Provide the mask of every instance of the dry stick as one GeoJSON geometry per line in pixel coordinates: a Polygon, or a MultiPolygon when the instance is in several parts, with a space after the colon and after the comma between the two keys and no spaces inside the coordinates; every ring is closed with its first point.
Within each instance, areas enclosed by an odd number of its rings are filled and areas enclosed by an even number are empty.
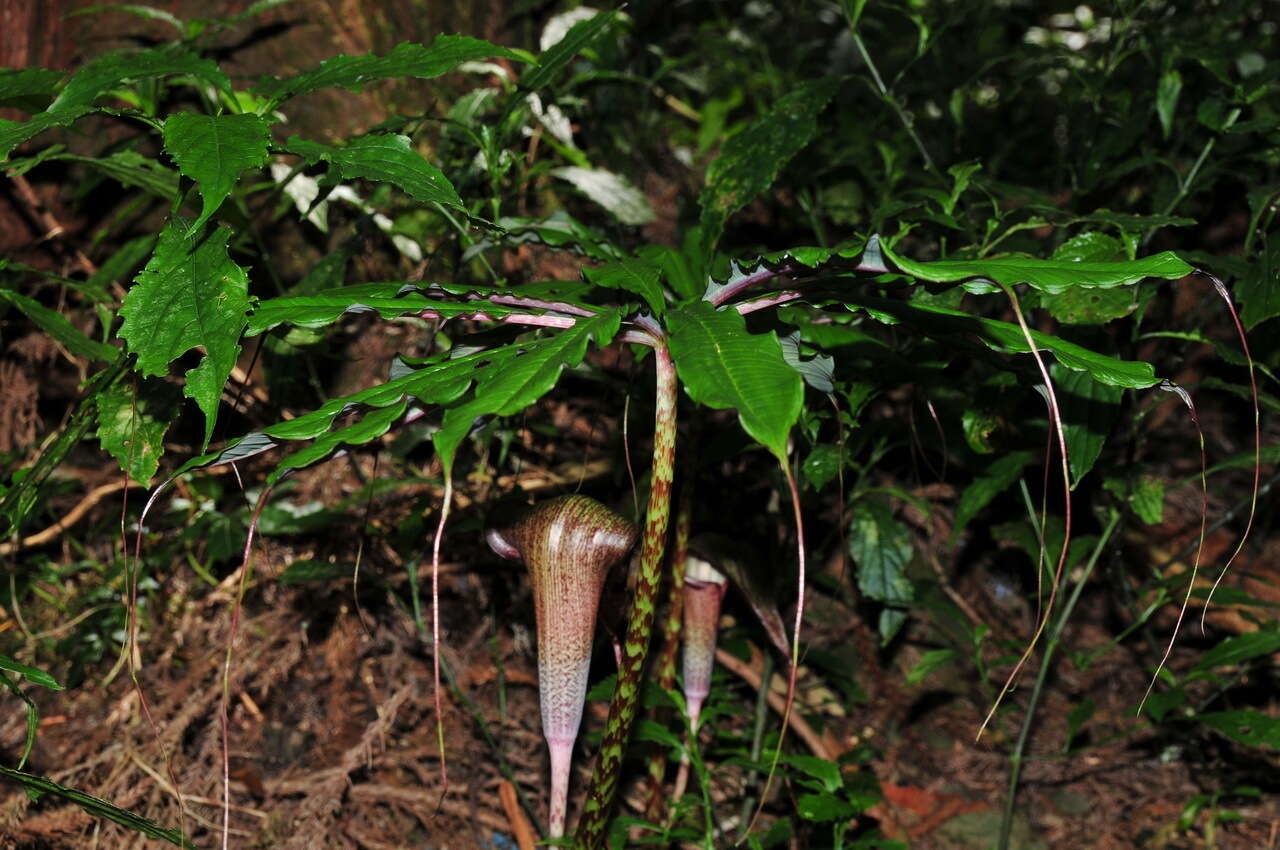
{"type": "MultiPolygon", "coordinates": [[[[779,714],[787,717],[787,723],[805,743],[815,756],[832,762],[839,756],[813,727],[800,715],[793,711],[787,716],[788,704],[785,696],[773,691],[770,683],[765,682],[761,671],[754,662],[757,657],[763,658],[763,653],[752,645],[752,662],[745,662],[722,648],[716,649],[716,660],[724,667],[737,675],[759,691],[766,694],[769,705],[779,714]]],[[[762,794],[762,800],[767,796],[768,787],[762,794]]]]}
{"type": "Polygon", "coordinates": [[[511,829],[521,850],[534,850],[538,840],[537,836],[528,820],[520,808],[514,785],[508,780],[504,778],[499,780],[499,798],[504,811],[510,824],[511,829]]]}
{"type": "Polygon", "coordinates": [[[1009,675],[975,736],[979,739],[1004,697],[1010,690],[1019,673],[1028,660],[1046,627],[1056,601],[1062,574],[1064,570],[1072,534],[1072,517],[1068,453],[1060,410],[1048,369],[1023,314],[1015,290],[1002,282],[1001,287],[1009,299],[1019,326],[1045,383],[1045,393],[1051,423],[1056,434],[1060,455],[1064,494],[1064,534],[1048,601],[1045,606],[1044,613],[1027,647],[1009,675]]]}
{"type": "Polygon", "coordinates": [[[99,486],[90,491],[69,511],[60,519],[45,529],[16,541],[0,543],[0,557],[15,553],[20,550],[40,546],[52,541],[79,521],[104,498],[114,493],[133,487],[145,487],[137,482],[116,480],[99,486]]]}
{"type": "MultiPolygon", "coordinates": [[[[41,236],[39,241],[50,240],[64,233],[65,229],[40,200],[25,177],[19,174],[10,174],[9,176],[23,202],[28,205],[30,211],[37,219],[46,232],[41,236]]],[[[96,274],[98,267],[76,246],[71,249],[72,256],[83,271],[90,276],[96,274]]]]}

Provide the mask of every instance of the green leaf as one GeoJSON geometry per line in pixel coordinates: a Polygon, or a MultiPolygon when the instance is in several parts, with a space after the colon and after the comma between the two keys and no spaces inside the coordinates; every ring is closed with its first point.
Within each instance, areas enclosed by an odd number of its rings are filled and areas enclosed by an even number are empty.
{"type": "Polygon", "coordinates": [[[62,686],[50,675],[44,671],[37,668],[22,664],[0,652],[0,670],[5,670],[16,674],[33,683],[52,690],[64,690],[62,686]]]}
{"type": "Polygon", "coordinates": [[[697,402],[718,409],[737,409],[742,426],[751,437],[771,451],[782,463],[786,463],[786,446],[790,429],[798,419],[803,400],[803,380],[785,361],[775,333],[749,334],[743,317],[732,308],[717,310],[705,301],[696,301],[667,313],[670,351],[686,391],[697,402]]]}
{"type": "Polygon", "coordinates": [[[1280,720],[1258,712],[1249,710],[1239,710],[1197,715],[1197,719],[1206,725],[1224,734],[1235,741],[1251,746],[1280,749],[1280,720]]]}
{"type": "Polygon", "coordinates": [[[655,213],[642,192],[621,175],[604,169],[568,166],[551,170],[551,174],[570,183],[581,192],[608,212],[624,225],[637,226],[647,224],[655,219],[655,213]]]}
{"type": "Polygon", "coordinates": [[[860,499],[853,508],[849,533],[849,551],[857,566],[859,589],[869,598],[893,605],[901,605],[911,602],[914,597],[914,588],[905,571],[914,551],[909,531],[894,518],[889,505],[880,499],[872,497],[860,499]]]}
{"type": "Polygon", "coordinates": [[[1249,265],[1249,272],[1234,286],[1234,294],[1243,304],[1239,317],[1248,330],[1280,314],[1280,236],[1268,240],[1264,248],[1258,252],[1249,265]]]}
{"type": "Polygon", "coordinates": [[[69,125],[79,118],[93,110],[88,107],[77,107],[39,113],[24,123],[0,118],[0,159],[7,159],[13,148],[51,128],[69,125]]]}
{"type": "Polygon", "coordinates": [[[287,472],[294,469],[303,468],[326,458],[342,447],[348,445],[362,445],[383,436],[404,413],[408,405],[408,399],[402,399],[389,406],[373,410],[357,422],[337,430],[325,433],[308,446],[283,458],[267,478],[267,485],[274,485],[287,472]]]}
{"type": "Polygon", "coordinates": [[[983,471],[964,491],[957,506],[954,523],[950,538],[953,542],[969,523],[991,500],[1004,491],[1020,477],[1023,469],[1035,459],[1035,454],[1030,451],[1017,451],[1001,457],[986,467],[983,471]]]}
{"type": "Polygon", "coordinates": [[[482,309],[489,316],[496,318],[512,313],[514,308],[477,301],[460,303],[429,298],[421,294],[416,285],[397,282],[362,284],[321,291],[313,294],[283,297],[261,301],[255,307],[248,321],[246,335],[254,336],[285,323],[302,327],[317,328],[331,324],[344,314],[376,311],[385,320],[431,309],[444,317],[470,314],[482,309]]]}
{"type": "Polygon", "coordinates": [[[67,154],[59,155],[53,158],[80,162],[127,187],[137,188],[170,202],[178,197],[179,179],[177,173],[154,159],[126,149],[104,157],[85,157],[67,154]]]}
{"type": "Polygon", "coordinates": [[[843,780],[839,764],[810,755],[787,755],[781,761],[820,781],[827,792],[839,791],[843,786],[843,780]]]}
{"type": "Polygon", "coordinates": [[[25,68],[23,69],[0,69],[0,106],[21,109],[32,112],[42,110],[51,102],[58,84],[64,76],[62,72],[40,68],[25,68]]]}
{"type": "Polygon", "coordinates": [[[811,821],[822,822],[840,820],[846,820],[855,816],[859,813],[860,809],[843,799],[828,793],[821,794],[803,794],[796,800],[796,808],[801,817],[811,821]]]}
{"type": "Polygon", "coordinates": [[[315,410],[292,419],[267,427],[262,433],[272,438],[286,440],[310,439],[326,431],[337,417],[354,405],[381,408],[397,404],[409,395],[426,404],[446,404],[457,400],[471,384],[476,370],[489,359],[487,351],[431,365],[375,386],[344,396],[331,399],[315,410]]]}
{"type": "Polygon", "coordinates": [[[553,80],[580,52],[598,38],[616,20],[617,12],[609,11],[578,22],[560,39],[537,57],[537,66],[522,76],[520,83],[522,88],[531,91],[539,91],[553,80]]]}
{"type": "Polygon", "coordinates": [[[822,79],[810,82],[784,96],[769,112],[726,142],[720,154],[708,167],[705,188],[700,197],[703,251],[707,256],[718,240],[729,217],[773,184],[781,168],[806,146],[817,129],[817,117],[836,91],[838,80],[822,79]]]}
{"type": "Polygon", "coordinates": [[[5,767],[0,767],[0,778],[16,783],[34,795],[51,794],[74,803],[93,816],[103,817],[149,837],[161,839],[180,847],[196,850],[195,846],[178,830],[164,828],[152,821],[120,808],[104,800],[58,784],[46,778],[5,767]]]}
{"type": "Polygon", "coordinates": [[[171,155],[183,174],[195,180],[204,202],[202,213],[192,226],[193,231],[198,230],[217,209],[231,191],[243,171],[249,168],[261,167],[267,160],[268,126],[265,120],[254,114],[228,114],[212,116],[185,112],[170,116],[163,124],[164,149],[171,155]]]}
{"type": "Polygon", "coordinates": [[[138,4],[120,4],[111,6],[89,6],[70,13],[67,17],[106,12],[116,12],[129,14],[149,20],[157,20],[168,24],[175,29],[178,37],[183,37],[186,33],[186,25],[178,18],[170,12],[149,6],[138,4]]]}
{"type": "Polygon", "coordinates": [[[938,649],[925,652],[914,666],[906,673],[905,678],[906,683],[912,686],[917,685],[937,670],[949,665],[954,660],[959,657],[959,653],[951,649],[938,649]]]}
{"type": "Polygon", "coordinates": [[[164,451],[163,438],[174,417],[179,401],[176,390],[164,380],[142,380],[136,388],[124,382],[99,395],[97,401],[98,437],[104,449],[114,457],[132,480],[147,485],[155,474],[164,451]]]}
{"type": "MultiPolygon", "coordinates": [[[[897,321],[912,324],[930,336],[968,338],[975,337],[991,350],[1007,353],[1026,353],[1030,350],[1019,325],[979,317],[918,302],[908,303],[887,299],[862,296],[845,296],[846,303],[867,308],[875,317],[887,316],[897,321]]],[[[1151,364],[1138,361],[1128,361],[1095,352],[1057,337],[1032,330],[1031,335],[1039,349],[1053,353],[1060,363],[1068,368],[1087,372],[1101,383],[1124,388],[1145,388],[1159,383],[1151,364]]]]}
{"type": "Polygon", "coordinates": [[[205,415],[206,425],[203,446],[207,446],[214,426],[220,394],[240,352],[239,337],[247,322],[247,273],[229,258],[226,247],[232,231],[224,227],[201,237],[187,239],[190,229],[185,220],[174,218],[167,224],[152,257],[125,298],[119,314],[125,319],[119,333],[138,357],[137,368],[144,375],[164,376],[170,362],[193,348],[202,347],[206,355],[198,366],[187,373],[184,394],[196,401],[205,415]]]}
{"type": "Polygon", "coordinates": [[[665,301],[659,279],[662,271],[657,265],[635,257],[627,257],[599,268],[586,268],[583,273],[592,284],[609,288],[622,289],[640,295],[655,314],[660,315],[665,311],[665,301]]]}
{"type": "Polygon", "coordinates": [[[580,318],[574,326],[545,339],[516,343],[487,353],[487,362],[472,367],[471,374],[476,383],[472,397],[446,409],[440,428],[432,438],[445,469],[450,469],[457,449],[478,417],[489,415],[507,416],[521,411],[554,387],[563,369],[579,364],[585,354],[588,341],[593,339],[598,347],[608,344],[617,332],[621,318],[615,311],[606,311],[593,318],[580,318]]]}
{"type": "Polygon", "coordinates": [[[128,80],[141,80],[180,74],[191,75],[230,96],[234,93],[230,80],[214,61],[200,58],[184,47],[170,45],[146,50],[125,49],[106,53],[88,62],[75,72],[50,107],[49,112],[59,112],[71,109],[90,107],[99,97],[128,80]]]}
{"type": "Polygon", "coordinates": [[[837,477],[843,460],[839,447],[829,444],[820,444],[815,446],[803,462],[801,468],[802,475],[815,490],[820,490],[837,477]]]}
{"type": "Polygon", "coordinates": [[[1050,372],[1056,391],[1067,449],[1073,490],[1093,467],[1118,416],[1120,401],[1124,391],[1120,388],[1099,383],[1086,372],[1076,371],[1054,364],[1050,372]]]}
{"type": "Polygon", "coordinates": [[[1174,280],[1190,274],[1194,269],[1172,252],[1165,252],[1137,260],[1117,262],[1088,262],[1065,259],[1047,260],[1022,257],[976,260],[943,260],[925,263],[897,256],[884,243],[879,244],[881,252],[892,264],[905,273],[922,280],[945,283],[987,278],[1008,286],[1025,283],[1036,289],[1052,294],[1060,293],[1076,287],[1111,287],[1135,284],[1148,277],[1174,280]]]}
{"type": "Polygon", "coordinates": [[[113,361],[118,357],[120,352],[116,348],[89,338],[76,328],[61,314],[46,307],[30,297],[8,289],[0,289],[0,301],[7,301],[23,313],[42,330],[77,356],[92,360],[113,361]]]}
{"type": "Polygon", "coordinates": [[[386,57],[371,53],[357,56],[339,55],[325,60],[315,69],[287,78],[265,77],[250,91],[278,102],[325,88],[340,87],[357,92],[370,82],[394,77],[435,78],[449,72],[464,62],[493,58],[501,58],[523,62],[528,60],[523,54],[474,38],[455,35],[440,35],[428,46],[407,42],[399,44],[386,57]]]}
{"type": "Polygon", "coordinates": [[[1280,650],[1280,632],[1270,631],[1260,631],[1228,637],[1209,650],[1203,653],[1191,669],[1192,672],[1205,672],[1221,667],[1236,665],[1254,658],[1271,655],[1280,650]]]}
{"type": "Polygon", "coordinates": [[[412,149],[408,137],[396,134],[366,136],[354,139],[344,147],[333,147],[292,136],[285,147],[291,152],[303,157],[309,163],[324,161],[331,163],[343,179],[358,177],[393,184],[417,200],[427,203],[437,203],[466,212],[465,208],[455,189],[443,173],[412,149]]]}
{"type": "MultiPolygon", "coordinates": [[[[1074,288],[1058,294],[1043,293],[1040,302],[1058,321],[1068,324],[1101,324],[1127,315],[1137,307],[1134,288],[1130,287],[1108,288],[1074,288]]],[[[1114,237],[1095,231],[1088,231],[1069,239],[1054,252],[1051,259],[1078,262],[1103,262],[1124,259],[1125,247],[1114,237]]]]}
{"type": "Polygon", "coordinates": [[[328,582],[346,578],[352,574],[352,568],[347,565],[315,560],[302,560],[291,563],[279,576],[278,581],[283,584],[303,584],[311,582],[328,582]]]}
{"type": "Polygon", "coordinates": [[[542,219],[503,217],[499,219],[498,225],[507,231],[503,241],[515,244],[540,243],[550,247],[571,249],[593,259],[604,261],[614,260],[624,256],[604,234],[577,221],[563,211],[558,211],[549,217],[542,219]]]}
{"type": "Polygon", "coordinates": [[[1182,90],[1182,78],[1180,72],[1175,69],[1169,69],[1163,73],[1158,81],[1155,106],[1164,139],[1168,139],[1172,129],[1178,101],[1182,90]]]}

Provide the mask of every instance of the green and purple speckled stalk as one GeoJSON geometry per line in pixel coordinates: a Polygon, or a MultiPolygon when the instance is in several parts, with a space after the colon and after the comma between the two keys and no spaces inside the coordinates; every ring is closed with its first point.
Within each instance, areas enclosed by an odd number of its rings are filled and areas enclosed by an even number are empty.
{"type": "Polygon", "coordinates": [[[540,701],[543,726],[551,757],[551,797],[549,829],[552,838],[563,835],[572,752],[582,718],[599,597],[609,568],[619,561],[636,542],[635,526],[599,502],[583,495],[566,495],[540,503],[509,529],[489,531],[486,539],[498,554],[525,562],[530,572],[536,613],[540,701]]]}
{"type": "Polygon", "coordinates": [[[583,813],[576,832],[577,842],[586,850],[595,850],[603,843],[619,780],[623,756],[637,709],[642,678],[655,616],[656,603],[669,519],[675,454],[677,383],[676,371],[665,342],[655,329],[654,351],[656,371],[655,426],[650,491],[638,570],[617,683],[583,813]]]}

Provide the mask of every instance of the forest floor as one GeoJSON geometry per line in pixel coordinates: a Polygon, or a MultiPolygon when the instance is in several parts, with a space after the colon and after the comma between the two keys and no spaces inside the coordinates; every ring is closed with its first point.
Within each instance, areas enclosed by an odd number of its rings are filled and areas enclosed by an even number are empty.
{"type": "MultiPolygon", "coordinates": [[[[431,663],[429,571],[418,562],[421,622],[408,605],[411,563],[377,531],[404,524],[419,498],[437,495],[429,482],[371,500],[356,573],[358,529],[353,522],[304,535],[264,537],[256,546],[228,666],[226,656],[241,569],[233,566],[206,581],[187,568],[159,569],[145,598],[136,687],[123,660],[106,656],[68,691],[34,693],[43,717],[29,769],[171,826],[181,824],[201,847],[220,846],[224,773],[230,779],[229,846],[247,848],[514,848],[522,824],[544,817],[548,768],[539,723],[531,601],[520,569],[487,552],[477,533],[486,502],[518,488],[528,494],[594,486],[608,465],[588,448],[571,458],[526,430],[517,436],[546,463],[527,463],[517,475],[466,482],[447,537],[440,581],[442,658],[450,675],[442,701],[448,787],[442,785],[431,663]],[[297,563],[326,565],[323,579],[298,583],[285,570],[297,563]]],[[[1009,759],[1036,671],[1034,659],[984,735],[975,737],[1000,682],[1031,634],[1035,613],[993,566],[946,579],[992,632],[982,651],[987,679],[964,657],[911,686],[905,677],[925,651],[950,645],[944,617],[917,616],[889,647],[877,650],[863,611],[835,593],[814,593],[806,641],[809,652],[856,659],[860,701],[841,699],[820,666],[803,666],[799,710],[814,734],[789,738],[790,748],[832,759],[860,745],[886,799],[862,820],[918,849],[981,850],[993,845],[1008,784],[1009,759]]],[[[1268,785],[1277,760],[1191,726],[1176,736],[1133,712],[1151,681],[1141,657],[1114,637],[1124,627],[1112,595],[1097,585],[1087,590],[1040,702],[1017,799],[1013,848],[1268,848],[1280,846],[1280,813],[1275,796],[1233,797],[1237,786],[1268,785]],[[1082,724],[1079,706],[1088,699],[1094,708],[1082,724]]],[[[34,802],[14,786],[0,800],[0,848],[160,847],[50,795],[34,802]]],[[[745,657],[739,675],[720,668],[715,698],[743,707],[722,717],[721,736],[746,736],[761,680],[762,649],[741,634],[729,647],[745,657]]],[[[293,498],[332,504],[378,475],[371,454],[351,456],[301,473],[293,498]]],[[[731,836],[739,823],[744,777],[741,767],[717,763],[716,743],[705,740],[716,820],[731,836]]],[[[1220,635],[1252,626],[1226,606],[1210,617],[1208,638],[1187,625],[1168,665],[1183,670],[1220,635]]],[[[11,611],[4,628],[36,641],[77,624],[32,609],[11,611]]],[[[1194,516],[1124,542],[1151,559],[1177,550],[1194,516]]],[[[589,764],[590,733],[601,728],[607,705],[593,700],[587,712],[569,812],[574,819],[589,764]]],[[[15,703],[0,725],[0,743],[12,763],[25,735],[23,713],[15,703]]],[[[628,814],[639,814],[647,793],[638,761],[622,794],[628,814]]],[[[552,399],[544,403],[546,417],[590,438],[591,429],[552,399]]],[[[776,784],[761,824],[792,806],[793,788],[776,784]]],[[[613,658],[602,630],[592,675],[608,676],[613,658]]],[[[1255,592],[1266,583],[1261,559],[1238,570],[1255,592]]],[[[829,586],[850,581],[839,562],[823,566],[829,586]]],[[[750,617],[749,609],[730,601],[725,624],[750,617]]],[[[1152,641],[1168,634],[1172,617],[1153,621],[1152,641]]],[[[810,836],[792,846],[823,847],[823,838],[810,836]]]]}

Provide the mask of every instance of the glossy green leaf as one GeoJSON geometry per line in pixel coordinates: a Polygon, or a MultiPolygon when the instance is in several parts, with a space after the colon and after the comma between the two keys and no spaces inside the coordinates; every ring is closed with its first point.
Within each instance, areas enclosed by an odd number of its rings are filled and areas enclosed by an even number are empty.
{"type": "Polygon", "coordinates": [[[1123,389],[1099,383],[1086,372],[1071,370],[1056,363],[1050,371],[1059,405],[1068,452],[1068,460],[1073,490],[1093,467],[1118,416],[1123,389]]]}
{"type": "Polygon", "coordinates": [[[113,361],[120,354],[116,348],[89,338],[70,323],[63,315],[43,305],[34,299],[12,290],[0,288],[0,301],[7,302],[17,308],[46,333],[73,354],[92,360],[113,361]]]}
{"type": "Polygon", "coordinates": [[[449,72],[464,62],[493,58],[503,58],[514,61],[528,61],[521,53],[497,46],[483,40],[459,35],[440,35],[428,46],[406,42],[398,45],[384,57],[373,53],[355,56],[339,55],[326,60],[315,69],[287,78],[265,78],[250,90],[278,102],[325,88],[340,87],[357,92],[370,82],[394,77],[433,78],[449,72]]]}
{"type": "Polygon", "coordinates": [[[196,347],[203,348],[205,355],[199,365],[187,372],[184,394],[195,400],[205,415],[205,447],[210,439],[216,418],[219,397],[240,350],[239,338],[248,320],[247,272],[229,259],[226,246],[232,231],[226,228],[188,240],[189,221],[174,218],[165,226],[154,254],[123,301],[120,313],[124,320],[119,333],[138,357],[137,368],[144,375],[166,375],[168,363],[196,347]]]}
{"type": "Polygon", "coordinates": [[[665,307],[663,292],[660,283],[661,270],[657,265],[635,257],[627,257],[598,268],[584,268],[585,277],[593,284],[609,288],[620,289],[640,295],[655,314],[661,315],[665,307]]]}
{"type": "Polygon", "coordinates": [[[1201,655],[1191,669],[1193,673],[1210,671],[1222,667],[1233,666],[1258,657],[1269,656],[1280,651],[1280,632],[1272,631],[1261,631],[1228,637],[1201,655]]]}
{"type": "Polygon", "coordinates": [[[150,6],[139,4],[120,4],[107,6],[91,6],[79,9],[70,13],[67,17],[106,12],[115,12],[133,15],[144,19],[161,21],[173,27],[179,37],[183,37],[186,33],[187,28],[183,21],[168,11],[150,6]]]}
{"type": "Polygon", "coordinates": [[[1249,263],[1249,272],[1234,286],[1234,294],[1242,303],[1240,318],[1248,330],[1280,314],[1280,237],[1272,237],[1249,263]]]}
{"type": "Polygon", "coordinates": [[[1171,251],[1136,260],[1117,262],[1088,262],[1065,259],[1047,260],[1022,257],[976,260],[943,260],[931,262],[919,262],[898,256],[882,243],[879,247],[884,256],[891,264],[905,273],[922,280],[945,283],[987,278],[1008,286],[1024,283],[1052,295],[1076,287],[1111,287],[1135,284],[1148,277],[1174,280],[1192,273],[1193,268],[1171,251]]]}
{"type": "Polygon", "coordinates": [[[455,189],[441,171],[412,149],[409,138],[403,135],[387,134],[366,136],[354,139],[344,147],[333,147],[294,136],[289,139],[287,149],[311,163],[322,161],[329,162],[344,179],[356,177],[393,184],[417,200],[427,203],[439,203],[465,212],[465,208],[455,189]]]}
{"type": "Polygon", "coordinates": [[[920,684],[934,672],[950,665],[960,658],[959,653],[952,649],[937,649],[924,652],[916,663],[905,675],[905,681],[910,687],[920,684]]]}
{"type": "Polygon", "coordinates": [[[37,795],[50,794],[75,804],[94,817],[103,817],[149,837],[163,840],[180,847],[196,850],[195,846],[179,830],[163,828],[155,822],[118,807],[104,800],[58,784],[47,778],[0,766],[0,778],[14,783],[26,789],[29,794],[37,795]]]}
{"type": "Polygon", "coordinates": [[[506,217],[500,218],[498,223],[506,232],[504,241],[516,244],[539,243],[550,247],[570,249],[596,260],[609,261],[625,256],[603,233],[581,223],[562,211],[558,211],[549,217],[541,219],[506,217]]]}
{"type": "Polygon", "coordinates": [[[909,531],[895,519],[889,505],[875,496],[857,500],[852,511],[848,540],[849,551],[856,565],[859,588],[868,598],[893,605],[905,605],[914,599],[914,588],[905,571],[914,551],[909,531]]]}
{"type": "Polygon", "coordinates": [[[289,296],[261,301],[254,308],[247,325],[246,335],[254,336],[283,324],[312,328],[322,327],[333,323],[345,314],[376,311],[382,319],[387,319],[431,310],[445,317],[470,314],[482,309],[491,317],[498,318],[513,312],[513,308],[481,302],[462,303],[429,298],[421,293],[413,284],[392,282],[362,284],[322,291],[307,295],[289,296]]]}
{"type": "Polygon", "coordinates": [[[16,674],[33,683],[52,690],[64,690],[62,686],[48,673],[40,669],[23,664],[4,654],[0,653],[0,670],[5,670],[16,674]]]}
{"type": "Polygon", "coordinates": [[[846,820],[855,816],[859,813],[860,809],[847,801],[830,793],[802,794],[796,799],[796,810],[801,817],[807,820],[821,822],[840,820],[846,820]]]}
{"type": "MultiPolygon", "coordinates": [[[[961,340],[975,338],[990,349],[1005,353],[1026,353],[1030,350],[1020,327],[1016,324],[978,317],[917,302],[912,303],[862,296],[846,297],[846,303],[866,307],[873,315],[912,325],[931,336],[961,340]]],[[[1124,388],[1145,388],[1159,383],[1151,364],[1139,361],[1128,361],[1095,352],[1057,337],[1032,330],[1031,335],[1039,350],[1051,352],[1062,365],[1068,368],[1087,372],[1101,383],[1124,388]]]]}
{"type": "Polygon", "coordinates": [[[720,154],[708,167],[705,188],[699,199],[704,253],[708,253],[718,240],[729,217],[773,184],[780,170],[807,144],[817,129],[817,117],[837,90],[838,80],[822,79],[810,82],[782,97],[770,111],[726,142],[720,154]]]}
{"type": "Polygon", "coordinates": [[[837,792],[844,786],[839,764],[815,756],[794,754],[786,756],[782,759],[785,763],[807,775],[819,780],[826,791],[831,792],[837,792]]]}
{"type": "Polygon", "coordinates": [[[432,438],[445,469],[450,469],[457,449],[478,418],[487,415],[507,416],[520,412],[555,386],[563,369],[580,363],[585,354],[588,342],[593,340],[597,346],[607,345],[618,331],[620,317],[616,312],[606,311],[595,317],[579,319],[574,326],[543,339],[513,344],[487,353],[487,362],[473,367],[471,374],[476,383],[471,397],[447,409],[439,429],[432,438]]]}
{"type": "Polygon", "coordinates": [[[1036,456],[1032,451],[1017,451],[1003,456],[987,466],[963,492],[957,506],[950,539],[955,540],[975,516],[998,495],[1008,489],[1021,475],[1024,468],[1035,460],[1036,456]]]}
{"type": "Polygon", "coordinates": [[[410,395],[425,404],[448,404],[459,398],[471,384],[476,369],[484,365],[489,358],[487,351],[452,360],[447,360],[418,369],[378,385],[341,397],[330,399],[313,411],[266,428],[262,433],[272,438],[287,440],[311,439],[326,431],[339,415],[356,405],[374,408],[382,408],[398,403],[410,395]]]}
{"type": "Polygon", "coordinates": [[[788,434],[798,418],[803,400],[803,383],[800,375],[785,362],[775,333],[753,334],[747,332],[743,317],[733,309],[717,310],[706,301],[696,301],[667,313],[670,350],[680,378],[691,398],[700,403],[719,409],[737,409],[743,429],[785,464],[788,434]]]}
{"type": "Polygon", "coordinates": [[[287,472],[294,469],[303,468],[326,458],[344,446],[365,444],[382,436],[404,413],[408,405],[408,399],[403,399],[386,407],[372,410],[355,423],[342,428],[324,433],[308,446],[283,458],[267,478],[268,486],[276,483],[287,472]]]}
{"type": "Polygon", "coordinates": [[[81,157],[68,155],[57,158],[82,162],[91,168],[115,180],[125,187],[137,188],[168,201],[177,199],[179,186],[178,174],[158,161],[133,151],[120,151],[105,157],[81,157]]]}
{"type": "Polygon", "coordinates": [[[1156,101],[1155,106],[1164,139],[1168,139],[1172,129],[1178,102],[1182,89],[1182,78],[1180,72],[1175,69],[1169,69],[1162,74],[1157,84],[1156,101]]]}
{"type": "Polygon", "coordinates": [[[263,166],[267,158],[268,126],[265,120],[254,114],[226,114],[214,116],[185,112],[173,115],[164,122],[163,134],[165,150],[171,155],[182,173],[195,181],[203,199],[203,211],[192,226],[193,231],[199,229],[229,195],[243,170],[263,166]]]}
{"type": "Polygon", "coordinates": [[[604,169],[567,166],[551,170],[552,175],[568,182],[626,226],[639,226],[654,221],[655,213],[642,192],[623,176],[604,169]]]}
{"type": "Polygon", "coordinates": [[[50,129],[69,125],[79,118],[93,110],[88,107],[76,107],[38,113],[25,122],[14,121],[0,118],[0,159],[7,159],[12,150],[19,145],[50,129]]]}
{"type": "Polygon", "coordinates": [[[0,106],[21,109],[31,112],[41,110],[49,104],[54,96],[57,85],[65,74],[55,70],[40,68],[0,69],[0,106]]]}
{"type": "Polygon", "coordinates": [[[611,11],[598,14],[576,23],[564,36],[538,56],[537,66],[523,75],[520,81],[522,88],[536,92],[548,85],[580,52],[603,34],[616,20],[617,12],[611,11]]]}
{"type": "Polygon", "coordinates": [[[143,379],[136,387],[124,381],[97,397],[98,437],[104,449],[114,457],[132,480],[147,485],[155,474],[164,451],[163,440],[179,402],[177,390],[163,380],[143,379]]]}
{"type": "Polygon", "coordinates": [[[1250,746],[1280,749],[1280,719],[1252,710],[1241,710],[1202,714],[1196,716],[1199,721],[1238,742],[1250,746]]]}
{"type": "Polygon", "coordinates": [[[190,75],[231,96],[233,89],[230,80],[214,61],[200,58],[184,47],[169,45],[161,47],[142,50],[127,49],[109,52],[93,59],[75,72],[49,108],[53,112],[91,106],[98,98],[126,81],[148,79],[176,75],[190,75]]]}

